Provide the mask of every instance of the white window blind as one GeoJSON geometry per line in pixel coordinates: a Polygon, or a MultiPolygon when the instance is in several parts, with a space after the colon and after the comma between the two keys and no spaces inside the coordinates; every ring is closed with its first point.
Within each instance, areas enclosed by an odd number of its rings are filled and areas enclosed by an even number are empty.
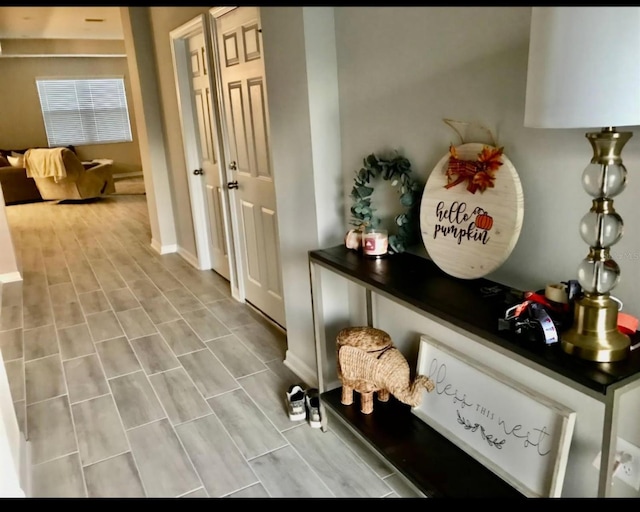
{"type": "Polygon", "coordinates": [[[129,117],[123,79],[119,78],[102,78],[100,79],[58,79],[36,80],[49,146],[81,145],[132,141],[129,117]]]}

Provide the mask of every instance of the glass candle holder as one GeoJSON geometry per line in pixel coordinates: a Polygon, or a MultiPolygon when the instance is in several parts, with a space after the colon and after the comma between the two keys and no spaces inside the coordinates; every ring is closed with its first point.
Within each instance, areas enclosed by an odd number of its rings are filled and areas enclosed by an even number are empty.
{"type": "Polygon", "coordinates": [[[384,229],[369,229],[364,231],[362,238],[362,245],[364,256],[379,257],[386,255],[388,251],[388,232],[384,229]]]}

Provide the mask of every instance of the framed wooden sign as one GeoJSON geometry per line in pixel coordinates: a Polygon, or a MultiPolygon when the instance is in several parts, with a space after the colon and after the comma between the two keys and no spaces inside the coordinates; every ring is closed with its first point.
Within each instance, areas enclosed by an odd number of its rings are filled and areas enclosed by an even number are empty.
{"type": "Polygon", "coordinates": [[[561,404],[482,364],[424,334],[420,338],[417,372],[434,380],[435,390],[423,394],[420,405],[411,409],[413,413],[528,497],[560,497],[562,489],[570,445],[574,429],[576,413],[561,404]]]}
{"type": "Polygon", "coordinates": [[[500,148],[478,143],[469,143],[451,147],[450,152],[441,159],[431,173],[424,188],[420,208],[420,225],[423,241],[430,258],[445,272],[455,277],[470,279],[482,277],[497,269],[509,256],[518,240],[522,225],[524,209],[522,188],[516,170],[500,148]]]}

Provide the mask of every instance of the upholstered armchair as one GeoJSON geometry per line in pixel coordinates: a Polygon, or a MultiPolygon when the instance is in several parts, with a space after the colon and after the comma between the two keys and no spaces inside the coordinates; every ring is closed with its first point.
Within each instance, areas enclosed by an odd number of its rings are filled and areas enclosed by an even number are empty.
{"type": "Polygon", "coordinates": [[[27,170],[27,176],[33,179],[44,200],[76,200],[100,197],[115,192],[110,160],[100,160],[87,163],[83,163],[74,152],[66,148],[56,148],[54,149],[30,149],[25,154],[25,166],[27,170]]]}

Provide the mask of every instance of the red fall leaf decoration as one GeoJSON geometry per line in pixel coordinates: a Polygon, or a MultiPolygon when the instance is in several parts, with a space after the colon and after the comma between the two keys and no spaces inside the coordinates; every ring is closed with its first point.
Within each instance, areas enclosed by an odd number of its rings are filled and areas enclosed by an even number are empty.
{"type": "Polygon", "coordinates": [[[463,182],[468,181],[467,190],[472,193],[478,191],[483,192],[488,188],[494,188],[495,174],[502,164],[503,147],[493,148],[485,145],[475,161],[469,160],[462,160],[458,158],[456,148],[452,145],[449,146],[450,156],[446,173],[447,181],[445,188],[449,189],[463,182]]]}

